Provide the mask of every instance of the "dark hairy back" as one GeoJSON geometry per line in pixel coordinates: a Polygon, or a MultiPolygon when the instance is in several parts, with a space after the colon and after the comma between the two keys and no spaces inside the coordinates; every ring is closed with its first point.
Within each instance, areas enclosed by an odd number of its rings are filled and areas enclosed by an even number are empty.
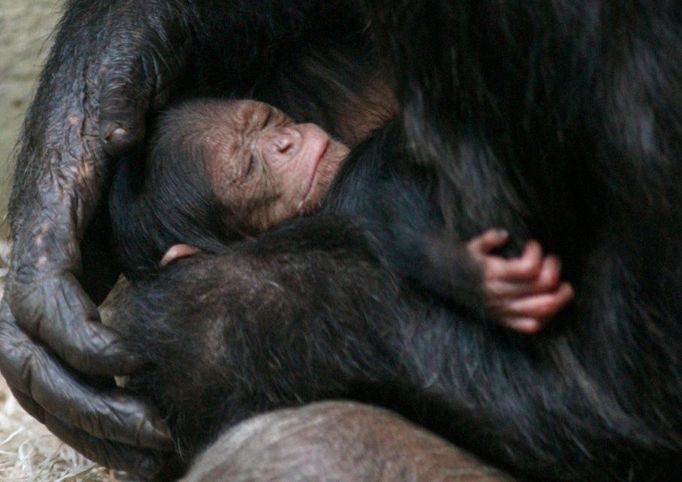
{"type": "MultiPolygon", "coordinates": [[[[254,413],[322,398],[353,397],[394,407],[433,430],[515,472],[542,480],[674,480],[682,462],[682,325],[682,275],[682,165],[682,108],[679,39],[682,20],[675,2],[615,4],[611,2],[374,2],[369,5],[375,41],[403,109],[398,119],[363,148],[369,161],[348,166],[322,214],[293,222],[255,240],[230,244],[222,254],[181,263],[135,294],[141,307],[138,336],[152,355],[156,376],[170,394],[175,379],[165,354],[201,349],[200,340],[188,346],[172,336],[155,342],[153,332],[166,329],[171,335],[180,323],[193,329],[206,323],[225,335],[214,346],[221,358],[215,365],[187,356],[189,365],[212,382],[207,404],[200,389],[164,408],[172,415],[177,436],[191,454],[208,441],[204,435],[254,413]],[[505,227],[518,243],[532,236],[561,257],[567,277],[576,288],[576,301],[559,315],[545,332],[530,338],[493,325],[481,315],[471,282],[462,288],[463,302],[450,303],[422,285],[432,277],[418,247],[434,232],[462,241],[489,227],[505,227]],[[173,297],[173,283],[181,283],[184,295],[173,297]],[[221,273],[204,283],[197,273],[221,273]]],[[[150,393],[152,380],[138,386],[150,393]]]]}

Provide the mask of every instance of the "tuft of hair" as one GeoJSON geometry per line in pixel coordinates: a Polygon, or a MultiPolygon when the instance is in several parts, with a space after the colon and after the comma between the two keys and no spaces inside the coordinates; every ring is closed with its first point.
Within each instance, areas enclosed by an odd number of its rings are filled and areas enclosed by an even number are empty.
{"type": "Polygon", "coordinates": [[[212,132],[217,134],[224,121],[226,99],[201,99],[183,102],[161,114],[146,146],[123,159],[115,174],[110,195],[110,210],[117,253],[124,274],[132,281],[154,277],[158,271],[161,258],[172,245],[182,243],[193,245],[206,252],[222,252],[226,244],[241,237],[234,221],[236,217],[217,199],[204,161],[210,153],[211,143],[204,142],[212,132]]]}

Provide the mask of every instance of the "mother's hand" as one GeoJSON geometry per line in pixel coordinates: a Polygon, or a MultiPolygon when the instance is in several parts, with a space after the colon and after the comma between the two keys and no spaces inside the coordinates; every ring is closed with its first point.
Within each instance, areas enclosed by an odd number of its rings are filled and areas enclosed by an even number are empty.
{"type": "Polygon", "coordinates": [[[137,1],[129,2],[70,2],[60,27],[26,123],[10,206],[13,249],[5,301],[0,310],[0,368],[21,405],[62,439],[92,459],[109,466],[134,472],[146,477],[156,477],[165,469],[172,447],[167,429],[153,408],[112,385],[114,375],[131,374],[141,363],[134,354],[127,352],[118,335],[100,323],[98,311],[79,281],[83,272],[80,245],[105,189],[114,155],[143,139],[147,114],[167,101],[170,87],[187,65],[192,43],[192,13],[187,2],[137,1]]]}

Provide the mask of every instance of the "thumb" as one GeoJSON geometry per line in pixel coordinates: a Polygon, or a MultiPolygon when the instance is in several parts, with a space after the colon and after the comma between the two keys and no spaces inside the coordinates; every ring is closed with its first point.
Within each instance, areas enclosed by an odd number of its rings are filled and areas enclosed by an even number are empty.
{"type": "Polygon", "coordinates": [[[154,95],[153,86],[156,80],[148,78],[147,70],[144,68],[142,58],[138,60],[116,66],[111,65],[104,67],[101,76],[102,89],[100,93],[100,136],[104,144],[104,148],[107,153],[114,156],[128,150],[141,142],[144,138],[146,130],[146,118],[154,95]]]}

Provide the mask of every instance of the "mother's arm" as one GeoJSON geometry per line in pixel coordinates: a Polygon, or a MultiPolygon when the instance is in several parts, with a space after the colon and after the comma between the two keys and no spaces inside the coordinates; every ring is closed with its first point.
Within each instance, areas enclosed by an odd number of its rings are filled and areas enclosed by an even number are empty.
{"type": "Polygon", "coordinates": [[[144,116],[155,104],[164,103],[169,93],[167,87],[178,77],[187,61],[192,37],[192,12],[178,2],[96,2],[72,1],[67,8],[25,124],[10,207],[11,225],[14,244],[9,282],[0,331],[0,368],[21,404],[59,436],[91,458],[111,466],[154,474],[158,460],[152,453],[170,449],[166,427],[151,408],[107,384],[112,375],[130,373],[138,367],[138,359],[123,349],[116,335],[100,323],[97,308],[78,280],[84,273],[80,246],[106,185],[111,155],[133,144],[144,136],[144,116]]]}

